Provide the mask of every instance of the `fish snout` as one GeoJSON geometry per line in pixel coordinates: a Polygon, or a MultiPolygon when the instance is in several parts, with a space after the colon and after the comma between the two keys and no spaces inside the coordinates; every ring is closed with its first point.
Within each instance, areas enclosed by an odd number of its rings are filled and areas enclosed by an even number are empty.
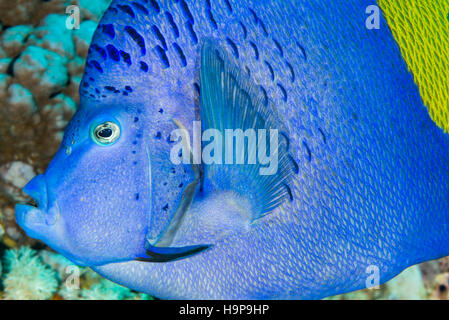
{"type": "Polygon", "coordinates": [[[31,197],[35,202],[35,207],[45,211],[48,206],[48,200],[47,187],[45,179],[45,176],[41,174],[33,178],[22,190],[31,197]]]}
{"type": "Polygon", "coordinates": [[[20,227],[26,231],[29,236],[36,238],[42,238],[38,235],[44,231],[43,228],[54,225],[59,217],[59,209],[56,202],[50,205],[46,180],[44,175],[38,175],[29,182],[22,190],[31,197],[33,200],[26,204],[17,204],[15,207],[16,220],[20,227]]]}

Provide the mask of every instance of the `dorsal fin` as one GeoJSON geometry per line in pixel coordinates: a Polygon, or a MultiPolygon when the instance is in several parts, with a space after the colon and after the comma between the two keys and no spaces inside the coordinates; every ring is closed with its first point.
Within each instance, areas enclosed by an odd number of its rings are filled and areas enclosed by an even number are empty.
{"type": "MultiPolygon", "coordinates": [[[[258,87],[254,85],[249,77],[236,66],[232,64],[226,53],[212,40],[206,40],[202,48],[201,67],[201,106],[203,139],[207,129],[215,129],[223,135],[222,154],[222,163],[213,162],[208,164],[204,159],[204,154],[209,148],[203,144],[203,162],[206,162],[205,169],[205,176],[220,181],[220,187],[235,190],[249,197],[255,210],[253,220],[265,215],[281,204],[286,199],[293,199],[289,186],[295,165],[288,151],[288,133],[285,128],[271,101],[267,101],[258,87]],[[230,130],[242,129],[241,133],[248,133],[248,138],[243,139],[244,151],[240,153],[240,165],[237,158],[237,139],[233,138],[233,148],[228,147],[231,134],[230,130]],[[273,161],[270,168],[263,160],[263,154],[272,156],[273,161]],[[266,145],[266,153],[262,152],[264,140],[266,145]],[[257,142],[253,144],[255,135],[257,142]],[[266,136],[263,140],[263,131],[266,136]],[[273,163],[277,159],[277,165],[273,163]]],[[[212,156],[217,156],[215,149],[212,156]]]]}

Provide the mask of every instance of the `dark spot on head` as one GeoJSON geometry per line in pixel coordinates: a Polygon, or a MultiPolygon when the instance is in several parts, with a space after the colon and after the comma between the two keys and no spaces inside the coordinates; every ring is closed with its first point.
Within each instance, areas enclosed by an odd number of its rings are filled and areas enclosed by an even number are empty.
{"type": "Polygon", "coordinates": [[[138,122],[139,120],[139,118],[137,117],[134,118],[134,123],[138,122]]]}
{"type": "Polygon", "coordinates": [[[298,42],[296,40],[296,43],[302,54],[304,59],[307,61],[307,56],[305,48],[298,42]]]}
{"type": "Polygon", "coordinates": [[[327,140],[326,136],[324,132],[321,128],[318,128],[318,130],[321,134],[323,139],[324,144],[326,144],[327,140]]]}
{"type": "Polygon", "coordinates": [[[187,19],[187,20],[193,24],[194,24],[194,19],[187,4],[184,0],[180,0],[180,3],[182,11],[184,15],[187,19]]]}
{"type": "Polygon", "coordinates": [[[136,43],[140,48],[142,56],[146,54],[145,41],[143,37],[132,27],[131,26],[127,26],[126,25],[125,30],[131,37],[136,43]]]}
{"type": "Polygon", "coordinates": [[[110,58],[115,61],[120,61],[119,51],[112,45],[110,44],[106,46],[106,49],[110,58]]]}
{"type": "Polygon", "coordinates": [[[258,18],[258,17],[254,11],[253,9],[252,11],[251,7],[249,10],[251,13],[253,17],[255,25],[256,24],[257,24],[259,19],[258,18]]]}
{"type": "Polygon", "coordinates": [[[266,91],[264,87],[262,86],[260,86],[260,88],[264,98],[264,101],[263,102],[266,107],[268,104],[268,96],[266,91]]]}
{"type": "Polygon", "coordinates": [[[165,12],[165,15],[168,21],[170,26],[171,26],[172,31],[176,39],[177,38],[179,37],[179,30],[175,22],[174,21],[173,17],[169,12],[165,12]]]}
{"type": "Polygon", "coordinates": [[[268,61],[264,61],[266,66],[267,66],[268,69],[270,74],[271,80],[274,81],[275,75],[274,76],[274,71],[271,65],[268,61]]]}
{"type": "Polygon", "coordinates": [[[266,28],[265,25],[262,20],[259,19],[258,21],[260,26],[261,26],[262,29],[265,36],[268,36],[268,33],[266,28]]]}
{"type": "Polygon", "coordinates": [[[123,59],[124,60],[126,64],[131,65],[132,63],[131,64],[131,59],[130,54],[124,51],[120,50],[120,54],[123,59]]]}
{"type": "Polygon", "coordinates": [[[179,45],[175,42],[174,44],[173,42],[173,46],[176,52],[177,53],[181,63],[181,66],[184,67],[187,65],[187,61],[183,51],[179,45]]]}
{"type": "Polygon", "coordinates": [[[189,32],[190,38],[193,44],[196,45],[198,42],[198,38],[196,33],[193,28],[193,25],[189,20],[186,24],[187,29],[189,32]]]}
{"type": "Polygon", "coordinates": [[[167,44],[165,38],[162,34],[158,27],[155,25],[154,24],[151,28],[152,31],[155,36],[161,44],[165,51],[166,49],[167,51],[167,44]]]}
{"type": "Polygon", "coordinates": [[[140,69],[145,72],[148,72],[148,66],[145,62],[141,61],[140,62],[140,69]]]}
{"type": "Polygon", "coordinates": [[[245,25],[240,21],[239,24],[241,27],[243,32],[243,36],[245,40],[247,37],[247,29],[245,25]]]}
{"type": "Polygon", "coordinates": [[[283,84],[278,83],[277,85],[281,92],[282,96],[282,100],[285,102],[287,102],[288,97],[286,89],[281,85],[283,84]]]}
{"type": "Polygon", "coordinates": [[[158,44],[155,48],[156,52],[160,59],[162,63],[164,68],[169,68],[170,66],[170,64],[167,56],[164,49],[160,46],[158,44]]]}
{"type": "Polygon", "coordinates": [[[286,62],[286,64],[287,66],[290,71],[291,77],[290,79],[292,83],[295,81],[295,74],[293,66],[288,62],[286,62]]]}
{"type": "Polygon", "coordinates": [[[199,84],[195,82],[193,85],[194,87],[195,93],[199,98],[200,94],[200,88],[199,84]]]}
{"type": "Polygon", "coordinates": [[[239,52],[237,46],[230,38],[226,38],[226,40],[229,46],[231,47],[234,57],[238,59],[239,57],[239,52]]]}
{"type": "Polygon", "coordinates": [[[292,201],[293,201],[293,195],[290,187],[286,184],[284,184],[284,186],[286,190],[289,197],[289,200],[292,201]]]}
{"type": "Polygon", "coordinates": [[[210,23],[214,29],[218,29],[218,26],[210,8],[206,10],[206,15],[210,23]]]}
{"type": "Polygon", "coordinates": [[[306,141],[304,139],[303,144],[303,145],[306,150],[307,154],[307,158],[310,163],[312,159],[312,154],[311,150],[308,145],[306,141]]]}
{"type": "Polygon", "coordinates": [[[160,8],[156,0],[149,0],[149,2],[154,10],[155,10],[156,13],[159,13],[160,12],[160,8]]]}
{"type": "Polygon", "coordinates": [[[136,193],[135,196],[135,200],[139,200],[140,196],[139,193],[136,193]]]}
{"type": "Polygon", "coordinates": [[[157,132],[157,134],[155,136],[156,139],[161,139],[162,135],[161,132],[157,132]]]}
{"type": "Polygon", "coordinates": [[[134,1],[133,3],[132,1],[132,4],[135,8],[143,13],[143,14],[148,15],[149,13],[147,9],[142,5],[134,1]]]}
{"type": "Polygon", "coordinates": [[[275,45],[277,48],[281,57],[283,57],[284,53],[283,54],[283,49],[279,42],[275,39],[273,39],[273,41],[275,44],[275,45]]]}
{"type": "Polygon", "coordinates": [[[259,52],[258,48],[255,43],[254,43],[250,41],[249,43],[252,48],[253,48],[254,52],[254,56],[257,61],[259,58],[259,52]]]}
{"type": "Polygon", "coordinates": [[[288,155],[290,156],[288,156],[293,166],[293,172],[296,174],[300,173],[299,172],[299,167],[297,163],[292,156],[288,155]]]}
{"type": "Polygon", "coordinates": [[[100,54],[105,61],[107,57],[106,51],[101,47],[95,44],[92,44],[91,48],[92,48],[100,54]]]}
{"type": "Polygon", "coordinates": [[[122,5],[118,4],[117,7],[122,11],[126,13],[132,17],[133,18],[135,18],[135,16],[134,12],[130,6],[126,5],[122,5]]]}
{"type": "Polygon", "coordinates": [[[164,208],[163,206],[163,211],[167,211],[169,207],[168,204],[165,204],[164,208]]]}
{"type": "Polygon", "coordinates": [[[101,73],[103,73],[103,70],[100,65],[99,62],[95,61],[97,60],[94,60],[90,61],[91,65],[101,73]]]}
{"type": "Polygon", "coordinates": [[[104,24],[106,25],[102,25],[102,29],[103,33],[107,35],[112,39],[114,39],[115,35],[115,33],[114,26],[111,24],[104,24]]]}
{"type": "Polygon", "coordinates": [[[162,114],[163,113],[163,109],[161,107],[161,110],[160,108],[158,112],[162,114]]]}
{"type": "Polygon", "coordinates": [[[234,12],[233,11],[233,9],[229,1],[230,0],[225,0],[225,2],[226,6],[230,13],[234,12]]]}

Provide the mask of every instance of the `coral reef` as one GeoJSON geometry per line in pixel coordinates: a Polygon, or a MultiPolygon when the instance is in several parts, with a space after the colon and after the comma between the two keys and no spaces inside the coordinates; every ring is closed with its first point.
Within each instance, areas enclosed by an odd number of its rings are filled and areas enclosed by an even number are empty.
{"type": "Polygon", "coordinates": [[[71,300],[85,299],[102,300],[120,300],[124,299],[147,300],[153,299],[150,296],[134,292],[127,288],[123,287],[103,278],[88,268],[84,268],[76,266],[61,255],[45,250],[38,251],[26,246],[23,246],[17,249],[11,249],[7,250],[4,256],[4,272],[2,276],[2,283],[4,288],[3,299],[25,300],[52,299],[58,300],[62,299],[71,300]]]}
{"type": "Polygon", "coordinates": [[[56,272],[41,262],[36,252],[28,247],[22,247],[19,249],[11,249],[6,252],[5,257],[5,275],[3,280],[4,292],[4,299],[17,299],[22,300],[37,299],[41,300],[51,298],[55,292],[57,288],[56,272]]]}

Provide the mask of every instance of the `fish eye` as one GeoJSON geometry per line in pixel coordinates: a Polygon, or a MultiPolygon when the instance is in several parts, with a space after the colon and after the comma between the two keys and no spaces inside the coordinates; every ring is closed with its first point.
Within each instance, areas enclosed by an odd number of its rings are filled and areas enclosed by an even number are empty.
{"type": "Polygon", "coordinates": [[[120,129],[118,125],[113,122],[108,122],[103,123],[96,126],[91,135],[93,140],[98,144],[104,146],[113,144],[120,136],[120,129]]]}

